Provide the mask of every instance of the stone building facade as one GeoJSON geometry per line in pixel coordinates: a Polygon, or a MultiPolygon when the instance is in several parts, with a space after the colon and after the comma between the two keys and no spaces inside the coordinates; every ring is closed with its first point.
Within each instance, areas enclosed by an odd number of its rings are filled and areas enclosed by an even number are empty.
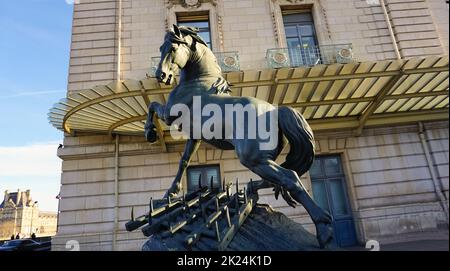
{"type": "MultiPolygon", "coordinates": [[[[165,32],[173,24],[183,22],[206,23],[211,47],[218,55],[227,52],[239,62],[239,70],[227,74],[227,80],[236,81],[237,95],[253,96],[280,104],[296,104],[298,108],[317,105],[301,112],[310,120],[316,137],[317,161],[311,171],[302,177],[303,184],[316,199],[342,217],[342,223],[334,227],[353,244],[375,239],[384,242],[394,235],[431,231],[443,227],[448,229],[448,163],[449,159],[448,94],[448,41],[449,25],[448,8],[444,0],[375,0],[96,0],[82,0],[74,6],[68,89],[69,102],[61,102],[66,106],[77,99],[77,104],[89,103],[90,95],[101,98],[101,88],[88,93],[82,91],[101,85],[113,89],[113,81],[122,80],[129,90],[165,89],[144,78],[152,72],[152,57],[157,57],[165,32]],[[328,70],[314,70],[316,64],[304,59],[292,59],[296,41],[302,56],[306,48],[318,48],[319,60],[323,60],[326,48],[350,48],[353,61],[329,66],[352,82],[338,78],[326,88],[327,93],[337,92],[358,102],[334,109],[333,105],[341,96],[323,102],[315,101],[313,92],[303,101],[301,88],[321,88],[323,83],[282,83],[297,77],[328,76],[328,70]],[[389,87],[389,82],[383,80],[397,63],[406,63],[399,70],[412,65],[412,69],[424,72],[407,78],[397,77],[393,82],[405,95],[385,102],[379,93],[370,100],[357,92],[370,93],[372,87],[383,81],[389,87]],[[272,49],[287,53],[292,62],[289,67],[275,67],[268,60],[272,49]],[[328,112],[315,120],[321,109],[317,106],[328,106],[325,112],[336,111],[328,121],[328,112]],[[357,76],[367,73],[369,77],[382,74],[373,82],[357,76]],[[422,92],[429,88],[436,96],[427,97],[422,92]],[[366,116],[366,112],[380,113],[376,118],[366,116]],[[257,85],[273,79],[273,86],[257,85]],[[299,66],[314,66],[308,70],[301,70],[299,66]],[[375,104],[386,108],[376,109],[375,104]]],[[[104,129],[106,133],[77,128],[74,120],[70,122],[64,117],[65,127],[64,147],[58,150],[62,165],[60,214],[57,234],[53,241],[53,250],[64,250],[66,241],[77,240],[82,250],[138,250],[144,240],[140,232],[127,233],[124,227],[133,206],[136,214],[148,212],[148,197],[160,198],[175,177],[183,145],[168,138],[155,145],[149,145],[141,134],[130,126],[116,132],[117,125],[104,129]]],[[[192,164],[205,167],[214,166],[218,168],[216,175],[229,180],[240,179],[243,183],[256,176],[241,165],[234,152],[218,150],[203,144],[192,164]]],[[[271,190],[262,192],[261,199],[314,231],[310,220],[303,208],[290,208],[281,200],[276,201],[271,190]]],[[[137,112],[137,101],[123,100],[113,104],[120,113],[128,101],[137,112]]],[[[84,112],[100,117],[94,124],[102,128],[101,113],[84,112]]],[[[168,93],[163,93],[156,98],[163,102],[168,93]]],[[[316,69],[329,67],[323,61],[316,69]]],[[[189,182],[189,177],[184,177],[183,183],[189,182]]]]}
{"type": "Polygon", "coordinates": [[[38,206],[37,201],[33,201],[29,190],[23,191],[18,190],[17,192],[13,192],[5,191],[3,202],[0,205],[0,240],[9,240],[13,234],[15,237],[17,234],[22,238],[29,238],[33,233],[38,237],[44,237],[56,235],[57,223],[57,214],[54,212],[48,212],[40,211],[38,206]]]}

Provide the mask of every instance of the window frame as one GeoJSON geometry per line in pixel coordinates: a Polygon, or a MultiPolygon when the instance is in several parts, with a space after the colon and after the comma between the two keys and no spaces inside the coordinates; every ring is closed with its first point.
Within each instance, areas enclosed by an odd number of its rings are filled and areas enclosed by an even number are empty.
{"type": "Polygon", "coordinates": [[[344,218],[353,216],[353,210],[352,206],[347,182],[348,182],[344,167],[343,162],[341,155],[337,154],[332,154],[328,155],[322,155],[315,157],[315,161],[320,162],[319,166],[322,173],[320,176],[311,174],[311,170],[309,173],[311,184],[311,191],[314,196],[314,190],[313,188],[314,182],[322,182],[324,183],[327,196],[327,200],[329,208],[335,209],[333,200],[332,202],[333,197],[329,188],[329,184],[325,184],[325,182],[331,182],[331,180],[336,180],[340,179],[340,185],[342,186],[345,199],[344,203],[346,207],[348,214],[339,215],[339,218],[344,218]],[[329,159],[332,158],[337,158],[340,171],[341,172],[328,174],[326,170],[325,164],[325,160],[329,159]]]}
{"type": "Polygon", "coordinates": [[[177,24],[177,14],[181,14],[184,13],[188,14],[209,13],[209,22],[210,32],[211,46],[215,52],[223,52],[224,48],[223,29],[223,16],[224,11],[223,4],[212,1],[202,2],[201,6],[195,9],[183,7],[179,2],[169,1],[167,6],[166,4],[165,20],[166,30],[169,30],[173,24],[177,24]]]}
{"type": "Polygon", "coordinates": [[[214,189],[220,188],[221,184],[221,169],[220,164],[209,164],[205,165],[197,165],[189,166],[186,170],[186,190],[188,193],[194,191],[198,190],[198,180],[192,180],[190,177],[190,171],[193,170],[199,170],[200,168],[202,179],[202,187],[205,186],[210,186],[210,180],[206,178],[206,176],[207,170],[213,168],[217,170],[217,180],[214,184],[214,189]]]}
{"type": "Polygon", "coordinates": [[[269,3],[270,11],[272,15],[273,19],[273,29],[275,33],[275,41],[279,48],[287,48],[285,31],[284,30],[283,13],[297,11],[306,11],[311,13],[314,21],[314,26],[317,39],[319,44],[325,44],[332,43],[331,34],[328,24],[328,21],[325,12],[325,10],[319,1],[313,1],[311,0],[305,1],[306,3],[299,4],[292,1],[292,3],[287,3],[287,1],[271,0],[269,3]]]}
{"type": "MultiPolygon", "coordinates": [[[[203,22],[207,22],[208,26],[207,31],[209,35],[209,41],[205,40],[205,41],[209,46],[210,49],[213,50],[213,41],[211,27],[211,20],[209,11],[201,11],[197,12],[177,12],[176,15],[176,19],[178,27],[181,23],[186,23],[203,22]]],[[[201,29],[200,28],[200,33],[203,32],[207,32],[205,31],[201,31],[201,29]]]]}
{"type": "Polygon", "coordinates": [[[309,7],[303,7],[299,8],[295,8],[283,9],[282,7],[281,13],[284,35],[286,46],[289,51],[291,55],[291,61],[295,62],[294,66],[307,66],[316,65],[315,61],[311,61],[311,57],[316,56],[319,60],[317,61],[322,62],[322,58],[320,50],[320,45],[318,35],[316,28],[316,24],[314,18],[313,10],[309,7]],[[286,22],[286,16],[294,15],[298,15],[301,14],[308,14],[311,20],[305,21],[296,21],[286,22]],[[311,29],[311,34],[307,35],[302,35],[299,28],[302,26],[309,26],[311,29]],[[287,34],[287,29],[295,26],[296,35],[292,36],[287,34]],[[311,39],[313,44],[313,48],[309,47],[310,46],[305,47],[304,39],[311,39]],[[298,48],[291,48],[289,45],[291,40],[295,40],[298,44],[298,48]]]}

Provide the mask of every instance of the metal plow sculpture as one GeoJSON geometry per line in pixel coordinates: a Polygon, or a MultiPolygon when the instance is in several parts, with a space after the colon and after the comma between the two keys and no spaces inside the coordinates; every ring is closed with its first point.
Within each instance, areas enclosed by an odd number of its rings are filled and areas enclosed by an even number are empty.
{"type": "Polygon", "coordinates": [[[221,187],[214,187],[212,177],[209,185],[202,187],[200,178],[198,190],[187,194],[183,193],[182,197],[157,200],[150,199],[148,214],[134,218],[134,210],[132,209],[131,216],[131,220],[125,224],[127,231],[132,231],[142,228],[143,234],[147,237],[156,235],[163,240],[169,240],[179,242],[179,247],[183,247],[187,250],[201,250],[205,249],[222,251],[226,249],[258,201],[258,195],[254,189],[254,183],[251,179],[247,186],[240,188],[238,178],[235,183],[235,193],[232,192],[232,183],[226,183],[224,179],[221,187]]]}

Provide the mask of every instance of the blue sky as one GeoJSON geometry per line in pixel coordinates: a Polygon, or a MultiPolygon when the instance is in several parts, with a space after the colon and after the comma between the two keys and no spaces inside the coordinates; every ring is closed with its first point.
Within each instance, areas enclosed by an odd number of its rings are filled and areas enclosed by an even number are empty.
{"type": "Polygon", "coordinates": [[[62,143],[63,134],[48,123],[47,116],[48,109],[61,98],[65,96],[70,48],[71,25],[73,6],[68,4],[69,0],[0,0],[0,200],[3,200],[3,190],[31,189],[34,200],[39,201],[40,209],[57,211],[57,201],[55,197],[59,191],[61,161],[56,155],[57,144],[62,143]]]}

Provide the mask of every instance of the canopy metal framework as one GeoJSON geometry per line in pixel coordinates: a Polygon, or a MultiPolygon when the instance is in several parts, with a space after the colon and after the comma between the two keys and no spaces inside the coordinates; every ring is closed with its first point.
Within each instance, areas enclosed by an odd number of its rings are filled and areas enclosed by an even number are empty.
{"type": "MultiPolygon", "coordinates": [[[[314,131],[342,129],[352,129],[355,135],[360,135],[364,127],[415,122],[419,121],[448,119],[449,107],[449,56],[431,56],[433,57],[385,61],[324,65],[308,67],[254,70],[224,73],[225,78],[232,84],[233,95],[255,97],[275,104],[292,106],[301,112],[310,123],[314,131]]],[[[141,80],[130,80],[118,81],[76,92],[68,93],[67,97],[55,104],[48,114],[50,123],[57,128],[68,133],[79,132],[89,132],[105,134],[142,134],[147,113],[147,107],[151,101],[165,102],[172,88],[159,84],[154,77],[141,80]]],[[[169,128],[159,121],[157,127],[163,148],[174,141],[167,132],[169,128]]]]}

